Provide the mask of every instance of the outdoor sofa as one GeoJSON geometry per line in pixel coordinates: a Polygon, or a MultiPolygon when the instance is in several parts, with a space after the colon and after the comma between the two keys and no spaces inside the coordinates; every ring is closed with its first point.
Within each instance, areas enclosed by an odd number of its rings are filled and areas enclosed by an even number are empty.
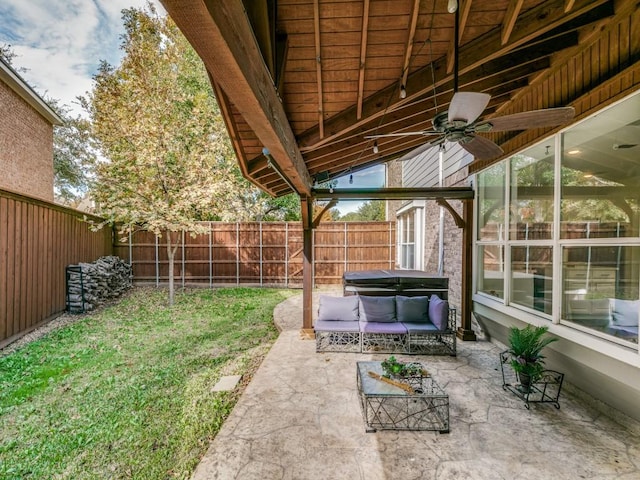
{"type": "Polygon", "coordinates": [[[318,316],[314,326],[317,352],[346,352],[456,355],[456,310],[450,307],[447,301],[434,294],[430,296],[407,296],[399,294],[382,296],[354,295],[339,297],[320,295],[318,316]]]}

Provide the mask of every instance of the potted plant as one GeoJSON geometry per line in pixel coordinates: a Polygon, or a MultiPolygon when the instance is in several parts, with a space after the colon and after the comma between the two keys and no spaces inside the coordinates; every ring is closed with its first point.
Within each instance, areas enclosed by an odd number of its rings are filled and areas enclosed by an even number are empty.
{"type": "Polygon", "coordinates": [[[544,357],[541,352],[543,348],[557,339],[553,337],[543,337],[549,328],[545,326],[536,327],[529,325],[524,328],[511,327],[509,338],[510,348],[508,351],[512,357],[510,364],[517,375],[522,389],[525,393],[529,393],[531,385],[541,377],[544,370],[544,357]]]}
{"type": "Polygon", "coordinates": [[[396,360],[395,356],[391,356],[380,363],[384,372],[384,376],[389,378],[396,377],[401,377],[426,376],[426,372],[420,363],[409,363],[396,360]]]}

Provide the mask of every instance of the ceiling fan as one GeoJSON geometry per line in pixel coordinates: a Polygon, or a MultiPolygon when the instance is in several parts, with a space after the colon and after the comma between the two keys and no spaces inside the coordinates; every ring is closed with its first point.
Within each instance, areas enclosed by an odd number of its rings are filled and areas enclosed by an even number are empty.
{"type": "MultiPolygon", "coordinates": [[[[575,112],[573,107],[550,108],[524,112],[478,121],[489,102],[491,98],[490,94],[473,92],[458,92],[458,46],[456,41],[454,52],[454,94],[449,106],[449,110],[436,114],[432,121],[433,128],[425,130],[364,136],[368,139],[376,139],[386,137],[425,136],[436,136],[436,138],[406,154],[402,159],[412,158],[432,147],[442,145],[446,142],[458,143],[478,160],[486,160],[497,157],[503,154],[502,148],[488,138],[475,134],[480,133],[522,130],[560,125],[569,121],[574,117],[575,112]]],[[[458,17],[457,2],[449,2],[456,3],[455,8],[448,9],[451,13],[455,13],[455,21],[454,35],[458,40],[458,17]]]]}

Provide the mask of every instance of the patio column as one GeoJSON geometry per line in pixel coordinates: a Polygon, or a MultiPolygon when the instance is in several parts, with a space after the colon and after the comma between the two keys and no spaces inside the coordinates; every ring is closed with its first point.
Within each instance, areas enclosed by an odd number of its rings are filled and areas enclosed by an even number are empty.
{"type": "Polygon", "coordinates": [[[452,216],[457,227],[462,229],[462,251],[461,260],[462,264],[461,273],[461,306],[460,310],[461,318],[461,324],[456,333],[457,337],[465,341],[476,341],[476,336],[471,327],[472,297],[471,295],[472,281],[472,274],[473,216],[473,199],[468,199],[462,200],[463,208],[463,216],[461,217],[451,205],[443,198],[437,198],[436,203],[447,210],[452,216]]]}
{"type": "Polygon", "coordinates": [[[313,220],[312,216],[313,212],[313,199],[309,197],[301,197],[301,212],[303,231],[303,321],[301,334],[305,337],[313,338],[312,311],[313,269],[313,220]]]}
{"type": "Polygon", "coordinates": [[[471,321],[472,305],[472,271],[473,265],[472,261],[473,233],[473,200],[463,200],[463,217],[462,246],[462,267],[461,290],[461,325],[457,332],[458,338],[467,341],[475,341],[476,337],[475,333],[472,329],[471,321]]]}

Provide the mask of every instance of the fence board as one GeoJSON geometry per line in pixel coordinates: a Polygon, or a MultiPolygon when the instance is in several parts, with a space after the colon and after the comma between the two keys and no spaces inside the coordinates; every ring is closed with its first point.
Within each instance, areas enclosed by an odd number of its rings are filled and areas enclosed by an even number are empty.
{"type": "MultiPolygon", "coordinates": [[[[240,223],[208,222],[209,229],[207,233],[192,238],[187,234],[176,255],[174,282],[181,284],[204,284],[215,285],[236,284],[302,286],[302,228],[299,222],[254,222],[240,223]]],[[[395,222],[325,222],[314,230],[315,241],[314,266],[316,284],[340,284],[344,270],[393,268],[395,263],[395,222]]],[[[158,257],[155,252],[156,240],[152,233],[139,231],[123,242],[118,238],[114,245],[114,254],[132,262],[135,281],[139,283],[166,283],[168,279],[168,264],[164,239],[158,239],[158,257]]]]}
{"type": "Polygon", "coordinates": [[[65,309],[65,267],[69,264],[92,261],[101,256],[112,253],[111,230],[92,232],[82,219],[83,213],[0,189],[0,346],[27,332],[65,309]]]}

